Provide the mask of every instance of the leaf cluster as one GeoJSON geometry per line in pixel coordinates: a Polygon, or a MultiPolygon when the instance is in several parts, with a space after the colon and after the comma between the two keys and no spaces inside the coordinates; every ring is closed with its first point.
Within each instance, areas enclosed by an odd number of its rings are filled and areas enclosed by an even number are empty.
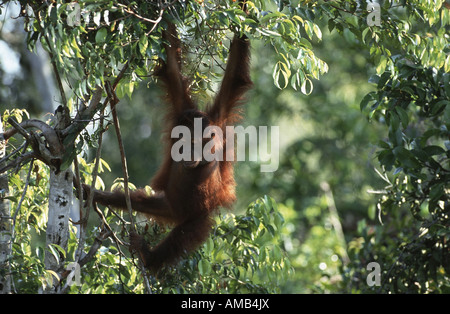
{"type": "Polygon", "coordinates": [[[176,267],[166,267],[162,274],[153,279],[155,292],[162,293],[273,293],[280,292],[279,288],[293,271],[289,260],[285,253],[280,247],[280,234],[283,228],[284,220],[274,200],[266,196],[250,204],[245,213],[238,215],[227,213],[218,217],[212,235],[199,250],[181,261],[176,267]]]}

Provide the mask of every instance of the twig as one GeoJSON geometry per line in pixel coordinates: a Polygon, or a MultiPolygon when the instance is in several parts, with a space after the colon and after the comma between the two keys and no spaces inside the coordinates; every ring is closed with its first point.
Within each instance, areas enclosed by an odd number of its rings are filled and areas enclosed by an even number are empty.
{"type": "Polygon", "coordinates": [[[76,138],[80,132],[84,129],[98,110],[107,106],[105,102],[102,107],[98,108],[101,100],[103,89],[99,86],[97,86],[94,91],[90,102],[87,108],[78,112],[74,119],[72,124],[61,132],[61,136],[67,141],[67,137],[69,136],[76,138]]]}
{"type": "Polygon", "coordinates": [[[154,24],[152,28],[145,34],[148,36],[154,31],[159,23],[162,19],[164,13],[166,9],[170,8],[171,6],[177,2],[179,1],[177,0],[173,0],[173,1],[167,4],[162,3],[162,1],[159,1],[159,7],[161,8],[158,18],[152,22],[154,24]]]}
{"type": "Polygon", "coordinates": [[[117,213],[113,208],[114,207],[108,206],[109,211],[124,225],[129,224],[129,222],[128,222],[117,213]]]}
{"type": "MultiPolygon", "coordinates": [[[[78,264],[80,268],[84,266],[86,264],[91,260],[92,260],[95,255],[102,244],[104,240],[108,238],[110,234],[110,230],[106,232],[102,233],[97,237],[94,240],[94,242],[89,251],[84,257],[79,260],[78,264]]],[[[59,279],[60,277],[59,284],[61,284],[62,280],[67,278],[70,275],[71,271],[67,270],[60,274],[59,279]]],[[[58,292],[61,294],[65,293],[70,286],[70,285],[71,284],[66,282],[65,286],[58,292]]]]}
{"type": "Polygon", "coordinates": [[[37,158],[36,154],[33,152],[29,152],[20,156],[12,162],[0,168],[0,173],[3,173],[12,168],[17,167],[21,164],[28,160],[33,158],[37,158]]]}
{"type": "MultiPolygon", "coordinates": [[[[120,245],[127,245],[117,237],[111,227],[108,223],[105,217],[101,211],[99,210],[97,206],[94,206],[94,210],[99,216],[103,224],[107,230],[111,232],[111,235],[110,235],[116,244],[118,250],[121,255],[124,255],[120,248],[120,245]]],[[[119,219],[125,224],[127,223],[122,220],[124,219],[119,219]]]]}
{"type": "MultiPolygon", "coordinates": [[[[107,93],[110,104],[115,129],[121,157],[122,167],[124,179],[124,189],[127,208],[128,209],[131,223],[131,231],[136,233],[136,229],[132,212],[132,210],[128,180],[128,172],[126,158],[121,134],[119,121],[116,109],[116,105],[119,101],[115,93],[116,84],[111,87],[107,82],[106,89],[107,93]]],[[[139,267],[143,275],[145,286],[148,292],[151,293],[151,288],[150,283],[145,275],[145,268],[142,260],[139,257],[139,267]]],[[[127,68],[128,64],[127,62],[126,66],[127,68]]],[[[121,73],[124,72],[124,68],[121,73]]]]}
{"type": "Polygon", "coordinates": [[[132,10],[127,7],[126,5],[119,3],[115,4],[119,7],[121,7],[123,10],[125,12],[136,17],[137,18],[144,21],[149,22],[153,24],[158,23],[158,18],[157,20],[153,20],[142,16],[138,14],[132,10]]]}
{"type": "Polygon", "coordinates": [[[116,109],[116,105],[118,102],[117,96],[114,93],[114,91],[108,83],[106,87],[107,92],[110,103],[111,111],[113,118],[114,125],[118,143],[121,159],[124,183],[124,189],[126,201],[127,208],[129,212],[130,216],[131,225],[131,229],[134,233],[136,231],[133,218],[132,211],[130,196],[128,177],[128,172],[125,152],[124,149],[123,142],[120,129],[120,125],[116,109]]]}
{"type": "MultiPolygon", "coordinates": [[[[85,228],[87,224],[89,217],[90,210],[89,209],[93,203],[94,193],[89,193],[87,204],[87,208],[86,213],[84,218],[83,216],[83,222],[80,226],[80,239],[76,254],[75,255],[75,261],[80,264],[81,255],[84,246],[85,240],[85,228]]],[[[100,161],[102,142],[104,130],[100,133],[98,141],[98,148],[96,154],[95,163],[92,176],[92,181],[90,190],[93,190],[98,174],[98,172],[100,161]]],[[[103,126],[104,114],[102,110],[99,123],[101,129],[103,126]]]]}
{"type": "MultiPolygon", "coordinates": [[[[79,204],[78,208],[80,216],[79,222],[80,220],[80,223],[83,219],[83,210],[82,212],[83,206],[83,190],[81,184],[81,179],[79,163],[77,157],[75,157],[73,161],[74,165],[73,186],[75,187],[75,191],[78,193],[77,198],[78,196],[79,204]]],[[[73,222],[72,220],[72,223],[77,224],[73,222]]]]}
{"type": "Polygon", "coordinates": [[[26,141],[24,141],[19,147],[15,149],[10,153],[4,157],[5,158],[0,159],[0,164],[1,164],[7,160],[12,156],[16,154],[21,150],[24,148],[26,149],[28,142],[26,141]]]}
{"type": "MultiPolygon", "coordinates": [[[[75,119],[76,122],[61,132],[64,137],[71,135],[76,137],[91,119],[98,110],[103,90],[98,85],[93,93],[93,95],[89,105],[85,110],[79,111],[75,119]]],[[[85,238],[84,233],[84,228],[89,216],[89,210],[87,210],[85,216],[82,220],[80,232],[80,241],[75,255],[75,259],[81,268],[93,257],[100,246],[103,240],[96,238],[87,255],[81,258],[81,254],[83,250],[85,238]]],[[[100,162],[103,133],[107,130],[102,130],[99,135],[98,146],[94,168],[92,176],[91,190],[93,190],[98,174],[98,170],[100,162]]],[[[123,244],[115,235],[105,218],[95,207],[96,211],[100,216],[104,225],[108,231],[106,238],[113,234],[113,238],[116,244],[123,244]]],[[[111,100],[107,97],[100,108],[102,110],[99,123],[100,127],[103,127],[104,117],[104,110],[107,104],[111,100]]],[[[114,81],[115,88],[119,83],[128,67],[128,61],[114,81]]],[[[90,193],[87,202],[88,206],[93,205],[93,193],[90,193]]],[[[61,279],[66,278],[70,272],[66,272],[65,276],[61,276],[61,279]]],[[[68,288],[67,283],[63,290],[64,291],[68,288]]]]}

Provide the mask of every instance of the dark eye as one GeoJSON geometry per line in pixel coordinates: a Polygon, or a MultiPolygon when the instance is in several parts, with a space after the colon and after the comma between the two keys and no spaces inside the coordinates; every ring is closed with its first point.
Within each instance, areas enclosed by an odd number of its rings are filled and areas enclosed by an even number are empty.
{"type": "Polygon", "coordinates": [[[215,133],[213,133],[215,132],[211,133],[211,138],[214,138],[215,137],[215,133]]]}

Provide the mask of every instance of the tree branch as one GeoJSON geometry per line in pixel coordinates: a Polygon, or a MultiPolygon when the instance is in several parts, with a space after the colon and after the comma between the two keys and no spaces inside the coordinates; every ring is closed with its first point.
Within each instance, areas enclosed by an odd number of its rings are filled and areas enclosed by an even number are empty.
{"type": "MultiPolygon", "coordinates": [[[[19,133],[24,136],[26,140],[33,148],[33,157],[38,158],[47,164],[58,169],[61,164],[61,157],[64,153],[64,149],[57,133],[51,126],[42,121],[34,119],[27,120],[21,123],[17,123],[14,119],[11,118],[7,121],[14,127],[7,130],[2,134],[6,141],[8,139],[17,133],[19,133]],[[35,128],[41,131],[43,134],[30,133],[26,131],[26,129],[35,128]],[[45,137],[45,141],[43,141],[41,136],[45,137]]],[[[17,161],[2,168],[4,171],[10,168],[12,164],[17,164],[17,161]]]]}
{"type": "Polygon", "coordinates": [[[103,106],[99,106],[101,100],[103,89],[98,85],[93,92],[91,100],[87,108],[79,111],[73,120],[72,124],[61,132],[62,137],[66,143],[73,142],[82,130],[89,124],[96,112],[103,108],[107,105],[103,103],[103,106]]]}

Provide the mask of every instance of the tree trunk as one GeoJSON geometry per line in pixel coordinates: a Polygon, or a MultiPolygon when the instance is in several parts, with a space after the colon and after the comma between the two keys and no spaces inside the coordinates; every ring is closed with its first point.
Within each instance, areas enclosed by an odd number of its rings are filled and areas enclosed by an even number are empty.
{"type": "MultiPolygon", "coordinates": [[[[7,294],[11,292],[11,281],[9,265],[9,258],[11,255],[11,238],[12,224],[9,200],[5,198],[9,194],[8,179],[6,173],[0,173],[0,294],[7,294]]],[[[2,120],[0,114],[0,160],[5,156],[6,148],[6,142],[3,137],[3,129],[2,120]]]]}
{"type": "MultiPolygon", "coordinates": [[[[73,199],[73,173],[70,167],[63,171],[51,168],[50,179],[48,218],[46,237],[45,266],[46,270],[60,274],[65,268],[64,264],[67,257],[66,255],[69,236],[69,217],[73,199]]],[[[45,293],[58,293],[61,287],[59,284],[59,278],[54,278],[42,292],[45,293]]],[[[59,114],[57,109],[56,119],[57,117],[56,129],[64,129],[67,124],[63,122],[66,118],[63,114],[59,114]]]]}

